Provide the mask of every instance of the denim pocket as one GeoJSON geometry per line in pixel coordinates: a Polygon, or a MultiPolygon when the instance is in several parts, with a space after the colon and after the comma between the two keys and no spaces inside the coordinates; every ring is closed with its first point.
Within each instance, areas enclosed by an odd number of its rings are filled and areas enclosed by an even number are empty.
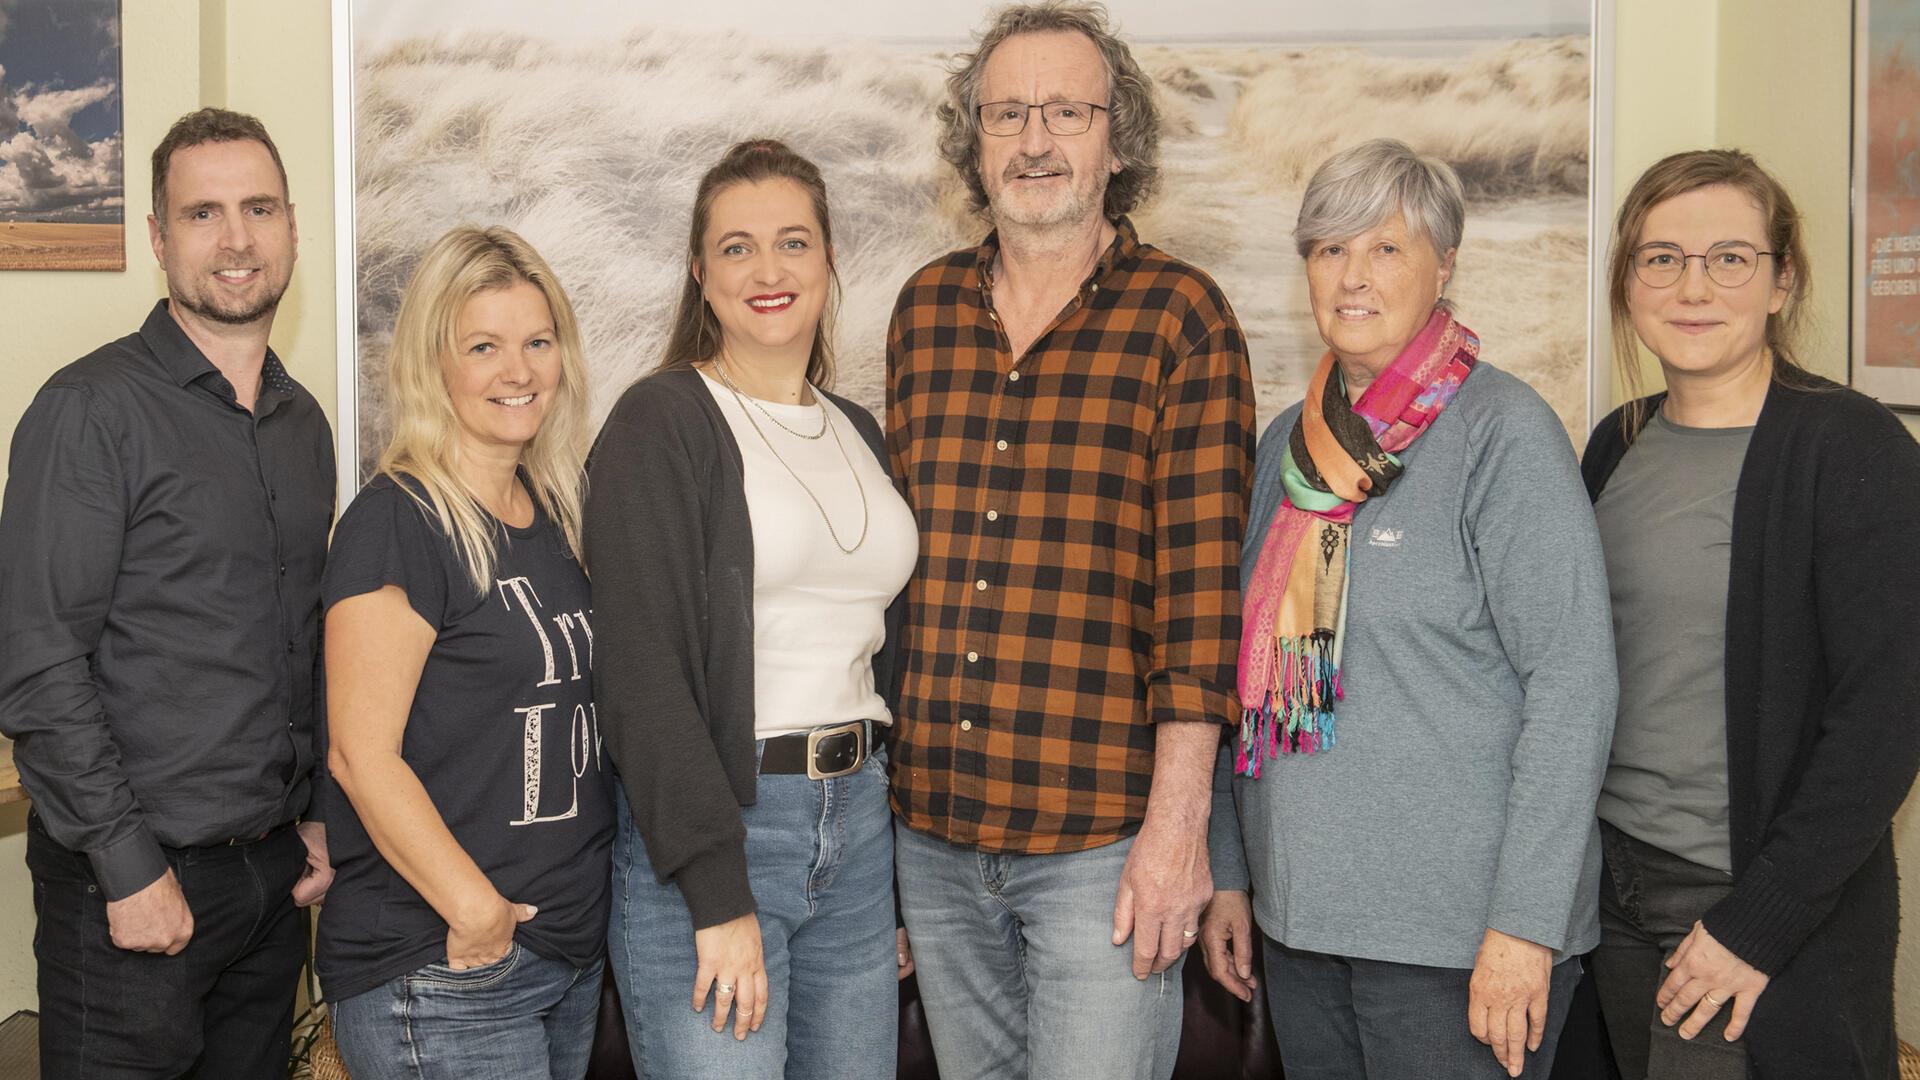
{"type": "Polygon", "coordinates": [[[477,989],[493,985],[508,976],[517,965],[521,956],[522,946],[515,940],[500,959],[478,967],[457,970],[445,963],[436,962],[425,965],[410,976],[410,980],[466,989],[477,989]]]}

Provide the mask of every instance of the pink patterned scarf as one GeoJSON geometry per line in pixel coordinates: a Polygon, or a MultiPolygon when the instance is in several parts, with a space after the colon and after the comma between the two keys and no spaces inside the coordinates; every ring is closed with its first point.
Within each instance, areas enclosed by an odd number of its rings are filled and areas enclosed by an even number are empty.
{"type": "Polygon", "coordinates": [[[1477,362],[1480,340],[1442,307],[1355,403],[1348,404],[1330,352],[1320,360],[1282,462],[1285,496],[1271,521],[1253,575],[1243,586],[1243,630],[1238,677],[1242,714],[1235,765],[1238,774],[1258,778],[1264,759],[1285,752],[1316,752],[1334,745],[1334,705],[1343,695],[1340,677],[1340,635],[1344,632],[1350,526],[1359,502],[1384,494],[1403,468],[1397,454],[1417,439],[1445,409],[1477,362]]]}

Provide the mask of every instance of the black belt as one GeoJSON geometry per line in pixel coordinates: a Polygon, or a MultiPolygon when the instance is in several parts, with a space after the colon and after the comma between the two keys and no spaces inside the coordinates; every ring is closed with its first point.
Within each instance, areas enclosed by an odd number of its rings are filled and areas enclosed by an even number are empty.
{"type": "Polygon", "coordinates": [[[246,846],[260,842],[277,835],[293,826],[294,822],[288,821],[257,834],[233,837],[195,845],[187,845],[174,849],[182,851],[200,849],[246,846]]]}
{"type": "Polygon", "coordinates": [[[862,721],[826,726],[807,731],[766,739],[760,761],[759,772],[763,774],[806,774],[810,779],[823,780],[848,775],[859,770],[869,755],[871,747],[872,721],[862,721]]]}

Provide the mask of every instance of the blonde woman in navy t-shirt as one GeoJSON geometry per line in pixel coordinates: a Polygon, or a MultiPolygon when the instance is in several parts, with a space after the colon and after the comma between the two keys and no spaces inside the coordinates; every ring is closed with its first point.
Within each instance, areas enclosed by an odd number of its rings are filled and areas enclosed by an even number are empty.
{"type": "Polygon", "coordinates": [[[508,229],[460,227],[426,251],[403,297],[389,354],[394,433],[373,477],[336,528],[323,585],[330,764],[339,792],[327,820],[338,876],[320,920],[317,959],[343,1058],[356,1079],[584,1076],[598,1010],[608,903],[612,802],[592,697],[593,609],[578,552],[587,421],[581,342],[570,304],[544,259],[508,229]]]}

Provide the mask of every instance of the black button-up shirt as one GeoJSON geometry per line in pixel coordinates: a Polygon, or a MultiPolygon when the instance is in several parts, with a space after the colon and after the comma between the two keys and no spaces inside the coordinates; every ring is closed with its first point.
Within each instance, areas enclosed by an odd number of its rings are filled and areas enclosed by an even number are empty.
{"type": "Polygon", "coordinates": [[[162,846],[187,846],[258,834],[305,811],[314,767],[320,579],[335,499],[331,430],[319,405],[269,350],[253,412],[238,403],[233,388],[184,333],[161,301],[138,333],[109,344],[55,374],[36,396],[15,430],[0,521],[0,730],[17,740],[15,759],[25,787],[53,840],[87,856],[108,899],[128,897],[165,873],[162,846]]]}

